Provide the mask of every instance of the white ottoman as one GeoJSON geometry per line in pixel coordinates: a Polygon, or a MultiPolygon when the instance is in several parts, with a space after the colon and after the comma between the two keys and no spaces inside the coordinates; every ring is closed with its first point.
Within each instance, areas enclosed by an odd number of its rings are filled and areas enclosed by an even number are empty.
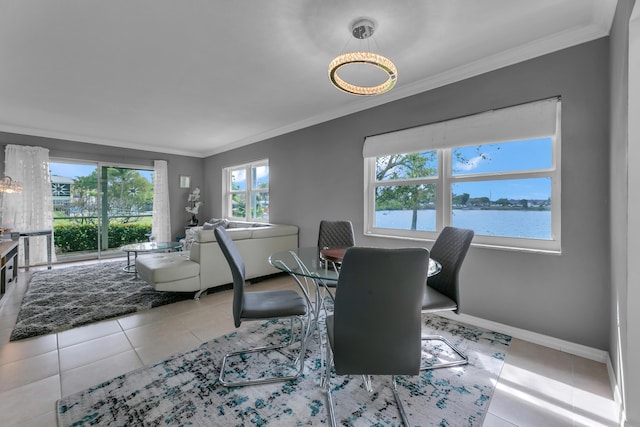
{"type": "MultiPolygon", "coordinates": [[[[136,260],[136,267],[138,275],[149,284],[157,291],[191,292],[200,292],[200,264],[190,260],[184,253],[176,252],[172,253],[158,253],[138,256],[136,260]]],[[[198,293],[195,298],[200,297],[198,293]]]]}

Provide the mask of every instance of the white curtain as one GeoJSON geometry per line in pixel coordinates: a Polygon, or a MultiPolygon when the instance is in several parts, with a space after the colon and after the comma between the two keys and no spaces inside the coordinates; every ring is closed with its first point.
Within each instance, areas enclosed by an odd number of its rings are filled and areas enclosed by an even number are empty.
{"type": "Polygon", "coordinates": [[[154,160],[154,197],[153,206],[152,229],[152,234],[155,238],[157,242],[168,242],[172,241],[171,236],[170,211],[167,162],[163,160],[154,160]]]}
{"type": "MultiPolygon", "coordinates": [[[[5,150],[5,175],[23,184],[23,191],[19,193],[4,193],[2,218],[3,226],[19,232],[42,230],[53,230],[53,200],[49,166],[49,150],[39,147],[12,145],[6,145],[5,150]]],[[[30,265],[43,264],[47,262],[47,245],[45,236],[30,237],[30,265]]],[[[23,267],[24,261],[23,244],[19,248],[19,265],[23,267]]],[[[52,261],[55,261],[55,251],[52,244],[52,261]]]]}

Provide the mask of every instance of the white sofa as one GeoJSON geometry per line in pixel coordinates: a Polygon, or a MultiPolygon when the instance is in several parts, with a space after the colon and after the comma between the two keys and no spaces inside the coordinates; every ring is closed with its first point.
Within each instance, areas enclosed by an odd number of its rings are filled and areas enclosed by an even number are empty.
{"type": "MultiPolygon", "coordinates": [[[[208,289],[234,282],[233,281],[230,268],[216,240],[213,229],[199,229],[193,233],[193,241],[190,245],[189,251],[168,253],[157,253],[137,256],[136,265],[138,275],[156,290],[161,291],[195,292],[195,300],[208,289]]],[[[268,263],[268,258],[272,253],[292,249],[298,247],[298,227],[290,225],[236,222],[229,222],[227,228],[244,261],[247,279],[252,279],[280,272],[268,263]]]]}

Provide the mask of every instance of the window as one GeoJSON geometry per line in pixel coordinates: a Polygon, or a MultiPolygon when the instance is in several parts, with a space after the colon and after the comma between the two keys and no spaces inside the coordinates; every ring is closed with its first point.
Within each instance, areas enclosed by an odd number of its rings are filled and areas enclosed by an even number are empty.
{"type": "Polygon", "coordinates": [[[474,229],[475,233],[474,243],[488,246],[560,252],[560,100],[555,98],[434,124],[366,138],[364,147],[365,175],[365,233],[372,235],[434,240],[445,225],[474,229]]]}
{"type": "Polygon", "coordinates": [[[118,248],[124,244],[147,240],[152,228],[152,216],[154,192],[153,170],[143,166],[117,165],[98,162],[86,162],[52,158],[49,164],[54,208],[54,240],[59,260],[75,259],[79,256],[100,258],[113,255],[122,255],[118,248]]]}
{"type": "Polygon", "coordinates": [[[262,160],[256,162],[225,168],[223,172],[223,198],[223,211],[225,216],[230,219],[250,221],[269,221],[269,169],[268,160],[262,160]]]}

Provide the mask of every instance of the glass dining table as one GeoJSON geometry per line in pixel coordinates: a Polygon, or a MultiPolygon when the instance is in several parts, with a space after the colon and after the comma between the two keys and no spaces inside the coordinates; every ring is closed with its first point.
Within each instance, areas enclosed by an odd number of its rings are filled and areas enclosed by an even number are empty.
{"type": "MultiPolygon", "coordinates": [[[[348,248],[338,248],[324,249],[317,247],[303,247],[285,251],[283,251],[272,254],[269,258],[269,263],[274,267],[280,270],[294,275],[301,276],[324,281],[337,281],[339,274],[339,266],[345,253],[348,248]]],[[[438,274],[442,268],[441,264],[436,260],[430,258],[429,264],[428,277],[438,274]]]]}
{"type": "MultiPolygon", "coordinates": [[[[313,314],[316,321],[319,319],[320,311],[323,305],[322,290],[324,289],[333,300],[333,296],[326,283],[338,281],[339,269],[344,254],[348,248],[336,248],[302,247],[286,251],[276,252],[269,257],[269,263],[274,267],[291,275],[305,294],[306,300],[311,301],[311,294],[315,294],[315,301],[320,303],[315,304],[313,314]]],[[[430,258],[428,273],[428,277],[438,274],[442,268],[441,264],[436,260],[430,258]]]]}

